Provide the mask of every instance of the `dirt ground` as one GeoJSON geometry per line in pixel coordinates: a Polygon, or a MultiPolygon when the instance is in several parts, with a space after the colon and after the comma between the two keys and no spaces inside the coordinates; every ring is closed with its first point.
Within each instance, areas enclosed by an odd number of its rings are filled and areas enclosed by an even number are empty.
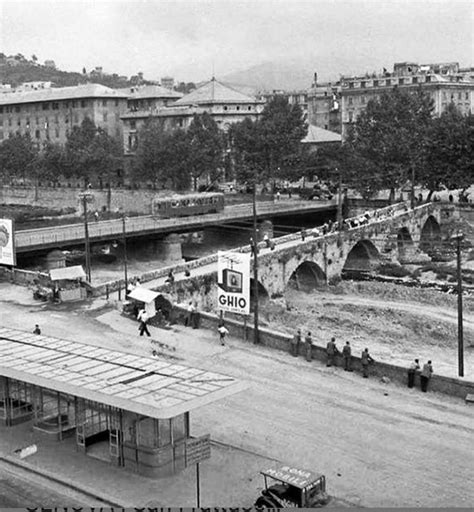
{"type": "MultiPolygon", "coordinates": [[[[339,285],[308,293],[292,289],[288,290],[283,299],[267,302],[262,311],[262,320],[274,329],[292,334],[299,326],[305,332],[310,331],[317,344],[325,344],[331,336],[335,336],[339,347],[349,340],[355,353],[359,354],[366,346],[375,359],[407,366],[411,360],[418,357],[422,363],[431,358],[435,372],[449,376],[457,376],[458,357],[457,352],[457,296],[433,290],[411,288],[387,283],[342,281],[339,285]]],[[[474,296],[464,296],[463,318],[465,351],[464,355],[465,377],[474,380],[474,296]]]]}

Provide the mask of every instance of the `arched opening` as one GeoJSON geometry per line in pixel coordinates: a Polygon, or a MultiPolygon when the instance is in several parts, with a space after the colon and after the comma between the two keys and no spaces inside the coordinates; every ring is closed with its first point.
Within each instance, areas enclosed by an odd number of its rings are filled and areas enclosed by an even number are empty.
{"type": "Polygon", "coordinates": [[[403,227],[398,231],[397,236],[398,260],[402,263],[407,260],[409,260],[414,251],[414,244],[411,236],[409,230],[405,227],[403,227]]]}
{"type": "MultiPolygon", "coordinates": [[[[269,299],[269,295],[265,287],[259,282],[258,283],[258,294],[259,304],[268,300],[269,299]]],[[[252,277],[250,280],[250,305],[251,311],[252,311],[255,299],[254,286],[254,280],[252,277]]]]}
{"type": "Polygon", "coordinates": [[[326,284],[326,276],[324,272],[315,262],[305,261],[300,264],[292,274],[289,280],[289,286],[293,287],[293,288],[307,292],[321,287],[326,284]]]}
{"type": "Polygon", "coordinates": [[[431,257],[435,257],[441,250],[441,230],[438,222],[433,216],[429,216],[424,225],[421,232],[420,241],[420,249],[431,257]]]}
{"type": "Polygon", "coordinates": [[[368,274],[378,265],[380,257],[379,252],[372,242],[368,240],[361,240],[352,248],[347,257],[342,272],[342,277],[346,279],[356,279],[368,274]]]}

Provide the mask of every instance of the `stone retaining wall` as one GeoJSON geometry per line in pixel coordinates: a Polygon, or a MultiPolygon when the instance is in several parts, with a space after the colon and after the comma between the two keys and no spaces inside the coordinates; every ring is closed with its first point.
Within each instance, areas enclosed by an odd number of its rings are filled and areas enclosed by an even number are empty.
{"type": "MultiPolygon", "coordinates": [[[[428,391],[433,391],[458,397],[464,399],[466,395],[474,393],[474,382],[466,380],[434,374],[430,382],[428,391]]],[[[403,385],[407,385],[407,368],[387,363],[376,361],[369,369],[370,377],[379,379],[385,376],[391,380],[403,385]]],[[[263,327],[259,331],[260,345],[290,353],[290,344],[292,336],[263,327]]],[[[225,318],[225,324],[231,335],[251,343],[253,342],[253,323],[246,325],[240,321],[225,318]]],[[[200,327],[215,331],[217,336],[217,329],[219,322],[219,317],[211,313],[200,312],[200,327]]],[[[325,347],[313,345],[312,354],[313,359],[322,362],[326,363],[326,354],[325,347]]],[[[352,367],[354,371],[360,373],[362,372],[360,357],[352,356],[352,367]]],[[[343,361],[339,355],[336,359],[336,364],[342,371],[343,361]]],[[[181,315],[185,315],[187,310],[183,307],[175,306],[181,315]]],[[[300,356],[304,356],[304,343],[299,350],[300,356]]],[[[415,385],[419,390],[419,375],[415,379],[415,385]]]]}

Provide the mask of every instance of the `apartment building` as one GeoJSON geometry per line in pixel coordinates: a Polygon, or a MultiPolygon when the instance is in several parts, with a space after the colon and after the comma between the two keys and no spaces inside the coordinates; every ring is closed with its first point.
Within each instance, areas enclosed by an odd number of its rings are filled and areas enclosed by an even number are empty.
{"type": "Polygon", "coordinates": [[[121,117],[123,124],[124,151],[126,155],[133,155],[137,144],[139,131],[148,119],[152,118],[160,121],[166,130],[180,129],[188,129],[194,115],[208,113],[222,130],[227,131],[232,124],[247,118],[255,120],[264,108],[264,101],[246,95],[214,79],[213,79],[174,102],[162,106],[155,109],[146,108],[141,110],[129,111],[121,117]]]}
{"type": "Polygon", "coordinates": [[[440,115],[451,102],[465,115],[473,112],[474,90],[474,81],[469,70],[460,69],[458,63],[432,64],[420,65],[416,63],[405,62],[395,64],[392,74],[386,71],[379,75],[356,77],[342,77],[341,82],[341,111],[342,133],[344,137],[350,124],[355,122],[359,114],[366,109],[368,101],[375,99],[385,92],[397,87],[404,90],[411,91],[422,89],[433,99],[434,115],[440,115]]]}
{"type": "Polygon", "coordinates": [[[14,133],[24,134],[28,132],[33,140],[40,144],[48,141],[64,144],[67,139],[67,135],[73,126],[79,126],[86,117],[92,120],[96,126],[102,128],[112,137],[122,138],[122,124],[119,116],[127,110],[127,95],[104,86],[96,84],[86,84],[77,86],[57,88],[52,87],[39,90],[0,93],[0,143],[14,133]]]}

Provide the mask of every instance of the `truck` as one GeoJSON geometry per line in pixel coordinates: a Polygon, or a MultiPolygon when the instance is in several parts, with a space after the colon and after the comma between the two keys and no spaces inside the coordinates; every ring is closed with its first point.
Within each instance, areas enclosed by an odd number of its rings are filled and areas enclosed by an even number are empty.
{"type": "Polygon", "coordinates": [[[293,467],[286,465],[282,465],[276,468],[272,468],[259,472],[263,475],[265,488],[257,499],[254,506],[260,508],[319,508],[329,504],[330,498],[326,492],[326,479],[324,475],[307,470],[293,467]]]}

